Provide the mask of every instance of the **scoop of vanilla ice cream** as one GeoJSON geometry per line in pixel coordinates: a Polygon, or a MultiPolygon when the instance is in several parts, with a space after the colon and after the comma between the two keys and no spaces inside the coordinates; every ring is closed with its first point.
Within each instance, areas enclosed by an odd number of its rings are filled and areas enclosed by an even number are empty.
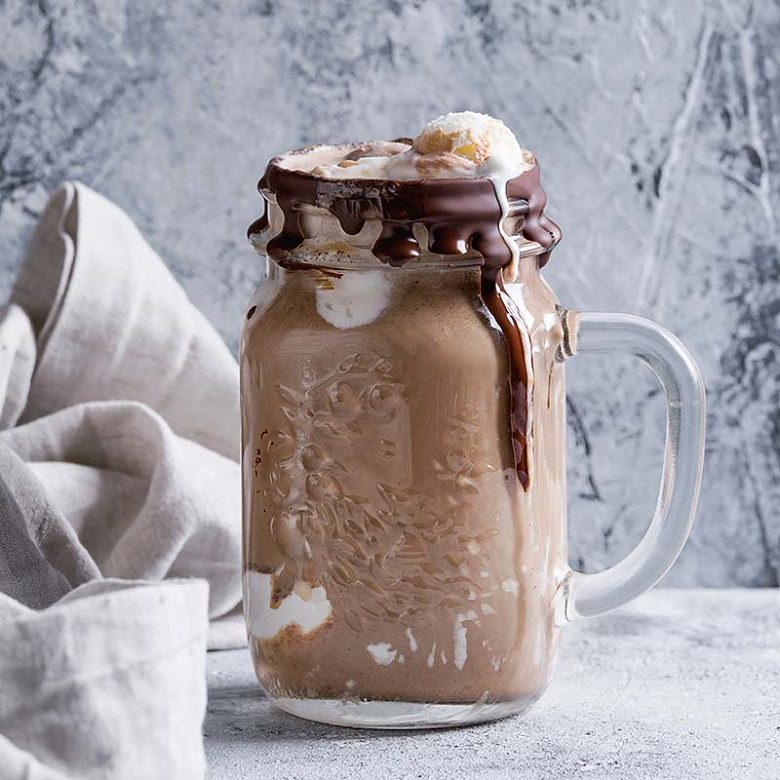
{"type": "Polygon", "coordinates": [[[450,154],[473,163],[480,175],[516,174],[532,166],[526,162],[527,155],[510,129],[500,120],[482,113],[466,111],[442,115],[428,123],[414,140],[413,148],[419,155],[431,155],[450,154]]]}

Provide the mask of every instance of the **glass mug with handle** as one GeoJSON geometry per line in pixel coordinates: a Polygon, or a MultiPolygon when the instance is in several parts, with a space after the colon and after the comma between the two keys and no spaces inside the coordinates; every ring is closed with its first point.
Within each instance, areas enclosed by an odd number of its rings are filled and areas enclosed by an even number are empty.
{"type": "Polygon", "coordinates": [[[428,152],[418,140],[308,148],[273,159],[259,185],[266,202],[265,215],[250,227],[250,241],[267,259],[267,273],[245,313],[241,350],[244,529],[244,609],[251,652],[258,678],[271,700],[293,715],[334,724],[379,728],[416,728],[474,723],[518,713],[537,700],[550,680],[561,629],[570,620],[602,614],[643,593],[662,577],[680,552],[692,526],[702,467],[705,408],[703,381],[691,356],[677,338],[647,319],[621,314],[577,314],[562,308],[540,273],[561,233],[545,215],[537,161],[525,150],[520,172],[473,160],[461,164],[451,150],[428,152]],[[664,387],[667,407],[666,451],[658,502],[645,537],[626,558],[597,575],[574,572],[567,566],[566,533],[564,361],[573,354],[616,352],[634,355],[651,367],[664,387]]]}

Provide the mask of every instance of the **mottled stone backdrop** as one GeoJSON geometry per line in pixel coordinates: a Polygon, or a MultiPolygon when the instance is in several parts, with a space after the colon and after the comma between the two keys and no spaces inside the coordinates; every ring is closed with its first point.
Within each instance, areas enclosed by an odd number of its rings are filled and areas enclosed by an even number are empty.
{"type": "MultiPolygon", "coordinates": [[[[667,581],[678,584],[777,586],[780,561],[780,258],[777,250],[780,195],[780,10],[777,3],[574,0],[511,2],[473,0],[254,2],[146,0],[0,0],[0,288],[7,291],[30,230],[50,190],[69,176],[87,182],[123,206],[234,348],[242,305],[262,271],[244,241],[245,227],[259,210],[254,182],[271,153],[310,142],[413,134],[425,120],[445,111],[468,108],[501,116],[540,157],[550,198],[549,212],[564,228],[565,241],[544,273],[566,305],[574,308],[631,311],[656,318],[678,333],[696,353],[706,376],[710,401],[708,450],[703,499],[693,539],[667,581]]],[[[584,357],[570,363],[571,561],[587,570],[599,569],[624,554],[642,533],[653,507],[663,440],[662,400],[646,370],[630,362],[584,357]]]]}

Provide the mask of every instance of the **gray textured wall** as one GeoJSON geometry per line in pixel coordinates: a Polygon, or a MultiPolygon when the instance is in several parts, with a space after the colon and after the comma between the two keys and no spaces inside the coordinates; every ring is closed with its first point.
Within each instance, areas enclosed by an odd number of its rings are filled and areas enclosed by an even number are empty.
{"type": "MultiPolygon", "coordinates": [[[[694,537],[669,578],[674,583],[777,585],[780,560],[780,263],[777,240],[780,198],[780,10],[776,2],[612,2],[596,0],[359,2],[229,2],[0,0],[0,287],[7,287],[46,193],[66,177],[80,178],[124,206],[230,344],[235,346],[241,306],[261,271],[244,242],[245,227],[259,209],[254,183],[271,153],[308,142],[413,134],[425,120],[447,110],[471,108],[503,118],[541,158],[552,215],[564,228],[565,240],[545,273],[565,304],[580,309],[626,310],[654,317],[674,330],[695,350],[707,379],[711,408],[703,500],[694,537]]],[[[616,559],[638,539],[651,511],[659,472],[663,424],[660,398],[651,379],[632,363],[584,358],[571,362],[571,559],[592,571],[616,559]]]]}

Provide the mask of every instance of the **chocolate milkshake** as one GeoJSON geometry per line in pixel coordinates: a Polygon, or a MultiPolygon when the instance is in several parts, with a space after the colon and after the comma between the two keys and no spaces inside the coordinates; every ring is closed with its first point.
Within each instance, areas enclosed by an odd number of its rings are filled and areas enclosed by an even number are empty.
{"type": "Polygon", "coordinates": [[[267,692],[285,709],[308,717],[355,725],[428,725],[480,720],[522,710],[539,696],[549,679],[557,645],[558,588],[565,573],[565,397],[561,357],[567,348],[566,319],[539,273],[561,233],[544,215],[545,200],[535,159],[498,120],[466,112],[434,120],[415,139],[305,149],[272,159],[258,187],[266,200],[265,215],[250,227],[250,240],[268,259],[268,274],[247,309],[242,342],[242,379],[246,622],[257,675],[267,692]]]}

